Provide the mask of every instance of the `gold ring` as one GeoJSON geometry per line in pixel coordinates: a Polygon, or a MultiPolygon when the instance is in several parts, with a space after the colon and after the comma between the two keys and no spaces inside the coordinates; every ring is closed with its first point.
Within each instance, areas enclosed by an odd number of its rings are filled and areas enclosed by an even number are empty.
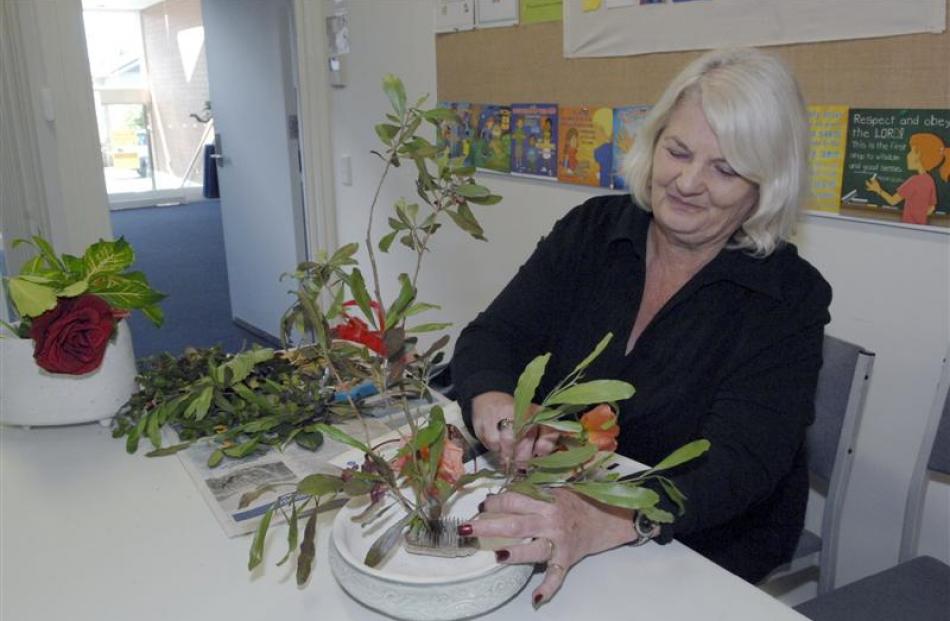
{"type": "Polygon", "coordinates": [[[566,569],[561,565],[557,563],[548,562],[547,567],[548,571],[557,571],[562,574],[566,574],[566,569]]]}
{"type": "Polygon", "coordinates": [[[549,538],[542,538],[548,545],[548,553],[546,557],[545,561],[550,561],[555,556],[557,549],[555,542],[549,538]]]}
{"type": "Polygon", "coordinates": [[[498,421],[497,425],[497,429],[500,431],[505,429],[509,429],[513,428],[514,423],[513,419],[509,418],[505,418],[498,421]]]}

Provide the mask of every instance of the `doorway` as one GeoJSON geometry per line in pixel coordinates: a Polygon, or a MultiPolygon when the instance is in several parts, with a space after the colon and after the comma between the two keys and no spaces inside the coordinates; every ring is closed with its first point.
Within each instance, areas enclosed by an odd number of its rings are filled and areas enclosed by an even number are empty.
{"type": "MultiPolygon", "coordinates": [[[[259,336],[274,340],[279,334],[280,317],[291,301],[280,275],[292,271],[307,255],[302,163],[298,136],[294,9],[292,0],[82,0],[94,85],[104,172],[113,209],[191,202],[209,194],[209,177],[217,177],[231,316],[224,318],[259,336]],[[107,60],[97,65],[100,49],[107,60]]],[[[187,244],[188,235],[172,236],[172,244],[187,244]]],[[[180,255],[188,248],[169,248],[180,255]]]]}

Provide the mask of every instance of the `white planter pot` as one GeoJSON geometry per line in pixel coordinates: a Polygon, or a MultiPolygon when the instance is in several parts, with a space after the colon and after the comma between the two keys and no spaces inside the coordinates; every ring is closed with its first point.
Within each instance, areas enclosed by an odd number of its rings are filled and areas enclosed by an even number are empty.
{"type": "MultiPolygon", "coordinates": [[[[365,529],[350,519],[365,508],[352,502],[339,511],[334,521],[330,545],[330,567],[338,582],[352,597],[367,606],[395,618],[422,621],[442,621],[468,618],[487,613],[508,601],[522,589],[532,574],[533,565],[498,565],[492,550],[480,550],[471,556],[459,558],[442,558],[408,553],[401,545],[381,567],[374,569],[363,564],[363,557],[377,536],[403,515],[399,510],[390,510],[390,516],[374,527],[365,529]]],[[[484,488],[477,488],[458,499],[452,510],[453,515],[467,517],[473,516],[488,490],[484,488]]]]}
{"type": "Polygon", "coordinates": [[[116,342],[109,342],[102,363],[98,369],[85,375],[52,374],[42,369],[33,360],[33,341],[29,339],[0,338],[0,423],[28,426],[62,425],[99,421],[106,424],[137,388],[135,380],[136,372],[135,360],[130,332],[126,320],[118,323],[116,342]]]}

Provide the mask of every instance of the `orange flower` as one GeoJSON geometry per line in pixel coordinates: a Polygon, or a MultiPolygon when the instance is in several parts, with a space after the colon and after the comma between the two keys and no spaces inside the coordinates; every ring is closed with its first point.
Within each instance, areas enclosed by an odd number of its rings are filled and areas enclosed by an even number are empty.
{"type": "MultiPolygon", "coordinates": [[[[462,447],[448,437],[445,441],[437,472],[437,477],[454,486],[464,473],[463,457],[465,452],[462,447]]],[[[410,462],[410,454],[404,454],[394,460],[392,464],[393,468],[403,474],[406,467],[410,462]]],[[[423,447],[418,454],[419,459],[428,460],[430,453],[429,447],[423,447]]]]}
{"type": "Polygon", "coordinates": [[[581,424],[586,432],[589,443],[596,445],[600,451],[615,451],[618,445],[616,439],[620,431],[617,421],[617,416],[608,404],[602,404],[584,413],[580,420],[581,424]]]}

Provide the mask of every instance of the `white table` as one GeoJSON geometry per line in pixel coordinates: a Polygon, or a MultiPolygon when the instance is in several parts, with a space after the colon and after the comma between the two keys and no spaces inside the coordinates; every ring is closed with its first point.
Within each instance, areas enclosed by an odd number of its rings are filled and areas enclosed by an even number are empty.
{"type": "MultiPolygon", "coordinates": [[[[321,517],[315,572],[306,588],[296,588],[291,566],[274,567],[285,550],[284,525],[273,531],[264,566],[249,574],[246,569],[250,538],[227,539],[176,457],[152,458],[124,453],[124,441],[112,440],[109,430],[95,424],[56,428],[0,429],[0,619],[12,621],[102,621],[292,619],[386,619],[349,598],[330,575],[326,552],[332,514],[321,517]]],[[[536,575],[517,597],[484,619],[499,620],[546,619],[602,619],[800,621],[803,616],[676,542],[663,547],[652,543],[642,547],[617,549],[586,560],[572,569],[559,595],[535,613],[529,595],[541,578],[536,575]]]]}

